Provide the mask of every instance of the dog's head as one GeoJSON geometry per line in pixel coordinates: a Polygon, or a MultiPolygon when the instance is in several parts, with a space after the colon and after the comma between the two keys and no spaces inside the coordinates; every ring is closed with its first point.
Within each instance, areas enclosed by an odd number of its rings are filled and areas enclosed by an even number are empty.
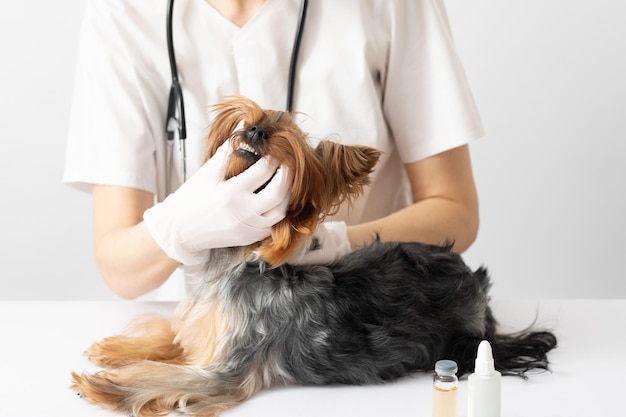
{"type": "Polygon", "coordinates": [[[273,226],[271,236],[255,246],[264,260],[274,266],[284,264],[301,245],[306,237],[310,236],[323,216],[335,214],[342,203],[356,197],[369,182],[369,176],[382,153],[372,147],[343,145],[329,141],[322,141],[314,148],[310,146],[305,135],[294,121],[290,113],[286,112],[261,109],[255,102],[245,98],[235,97],[213,107],[217,114],[208,137],[206,159],[212,157],[220,145],[227,141],[231,142],[233,150],[227,165],[226,179],[238,175],[262,157],[269,156],[287,168],[294,177],[285,219],[273,226]]]}

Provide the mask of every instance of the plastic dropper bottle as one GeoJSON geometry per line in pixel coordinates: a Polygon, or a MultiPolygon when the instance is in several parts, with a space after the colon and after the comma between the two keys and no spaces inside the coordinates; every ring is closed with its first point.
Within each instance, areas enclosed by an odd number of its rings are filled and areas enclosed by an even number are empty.
{"type": "Polygon", "coordinates": [[[435,365],[435,375],[433,381],[433,396],[432,417],[456,417],[458,380],[456,373],[458,369],[456,362],[449,360],[438,360],[435,365]]]}
{"type": "Polygon", "coordinates": [[[501,409],[501,373],[495,370],[491,345],[484,339],[479,345],[475,362],[475,372],[468,377],[468,417],[500,417],[501,409]]]}

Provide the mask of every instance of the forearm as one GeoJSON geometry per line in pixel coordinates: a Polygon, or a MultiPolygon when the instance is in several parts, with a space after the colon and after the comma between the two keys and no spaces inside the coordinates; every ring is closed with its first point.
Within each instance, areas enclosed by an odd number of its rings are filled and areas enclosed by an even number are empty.
{"type": "Polygon", "coordinates": [[[151,237],[142,221],[138,225],[112,230],[101,237],[95,244],[95,257],[99,271],[107,285],[117,294],[124,298],[131,299],[145,294],[163,284],[179,264],[167,256],[151,237]]]}
{"type": "Polygon", "coordinates": [[[474,183],[467,146],[461,146],[420,161],[404,165],[411,185],[413,204],[403,209],[378,220],[353,226],[347,230],[353,249],[371,241],[377,233],[383,241],[410,241],[441,245],[452,242],[454,251],[460,253],[466,250],[473,242],[477,235],[479,220],[477,191],[474,183]]]}
{"type": "Polygon", "coordinates": [[[435,197],[420,201],[388,216],[371,222],[356,225],[348,227],[348,234],[352,248],[357,248],[371,242],[377,234],[382,241],[409,241],[440,245],[448,243],[454,243],[453,250],[458,253],[462,253],[472,244],[476,237],[479,223],[477,209],[462,203],[444,198],[435,197]]]}
{"type": "Polygon", "coordinates": [[[150,235],[142,220],[144,211],[153,205],[154,197],[151,193],[133,188],[103,185],[94,185],[92,190],[94,207],[94,250],[97,267],[106,284],[116,293],[125,298],[135,298],[156,288],[164,282],[179,264],[167,256],[150,235]]]}

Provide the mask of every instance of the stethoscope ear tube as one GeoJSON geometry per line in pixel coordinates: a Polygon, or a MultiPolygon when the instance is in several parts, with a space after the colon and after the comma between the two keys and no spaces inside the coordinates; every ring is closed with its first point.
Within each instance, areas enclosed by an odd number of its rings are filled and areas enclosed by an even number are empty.
{"type": "Polygon", "coordinates": [[[173,32],[172,28],[174,0],[169,0],[168,4],[166,28],[167,46],[172,82],[169,95],[166,125],[166,129],[168,133],[168,139],[173,139],[173,134],[174,130],[178,130],[179,139],[186,140],[186,125],[184,109],[184,101],[177,68],[173,40],[173,32]]]}
{"type": "Polygon", "coordinates": [[[286,104],[286,111],[291,113],[293,109],[293,101],[295,85],[295,79],[297,68],[297,64],[302,36],[305,24],[308,5],[308,0],[302,0],[300,9],[300,13],[291,56],[288,79],[287,97],[286,104]]]}

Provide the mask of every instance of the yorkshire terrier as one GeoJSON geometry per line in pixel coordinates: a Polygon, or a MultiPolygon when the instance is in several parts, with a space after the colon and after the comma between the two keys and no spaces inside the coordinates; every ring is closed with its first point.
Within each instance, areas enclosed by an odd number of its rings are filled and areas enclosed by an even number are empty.
{"type": "Polygon", "coordinates": [[[73,389],[89,401],[115,411],[136,416],[158,416],[175,413],[197,416],[215,416],[275,383],[302,384],[373,384],[394,380],[413,372],[432,370],[436,361],[443,358],[456,360],[461,375],[471,371],[479,341],[486,339],[492,343],[496,366],[502,373],[522,375],[530,369],[548,369],[547,352],[556,346],[556,338],[549,332],[528,330],[512,335],[500,335],[488,303],[489,278],[484,267],[473,272],[448,245],[436,246],[417,243],[374,241],[328,265],[299,266],[286,263],[303,245],[309,250],[318,250],[313,234],[319,221],[362,192],[381,152],[365,146],[346,146],[323,140],[314,149],[288,112],[264,110],[248,99],[234,98],[216,106],[217,115],[208,138],[208,159],[225,140],[232,145],[227,178],[238,174],[262,157],[270,156],[289,168],[294,177],[286,218],[272,228],[271,236],[253,247],[212,249],[205,264],[195,273],[189,298],[178,306],[171,320],[155,318],[138,322],[134,331],[126,335],[109,337],[87,349],[86,356],[99,366],[110,369],[92,374],[73,374],[73,389]]]}

